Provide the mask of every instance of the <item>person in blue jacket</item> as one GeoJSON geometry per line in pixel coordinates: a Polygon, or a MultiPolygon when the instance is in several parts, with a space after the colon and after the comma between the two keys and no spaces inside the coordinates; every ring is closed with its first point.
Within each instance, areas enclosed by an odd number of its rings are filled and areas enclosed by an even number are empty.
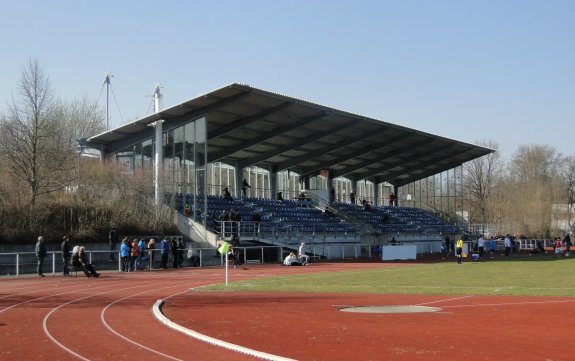
{"type": "Polygon", "coordinates": [[[124,272],[128,272],[129,270],[130,250],[130,246],[129,241],[127,237],[124,237],[121,244],[120,249],[121,267],[121,271],[124,272]]]}
{"type": "Polygon", "coordinates": [[[160,246],[161,254],[161,268],[164,269],[168,269],[167,265],[170,247],[170,241],[168,238],[164,238],[161,242],[161,248],[160,246]]]}
{"type": "Polygon", "coordinates": [[[138,263],[139,265],[139,269],[142,270],[148,268],[146,262],[148,258],[146,250],[146,243],[144,239],[142,239],[144,238],[140,239],[137,245],[139,249],[139,259],[138,263]]]}

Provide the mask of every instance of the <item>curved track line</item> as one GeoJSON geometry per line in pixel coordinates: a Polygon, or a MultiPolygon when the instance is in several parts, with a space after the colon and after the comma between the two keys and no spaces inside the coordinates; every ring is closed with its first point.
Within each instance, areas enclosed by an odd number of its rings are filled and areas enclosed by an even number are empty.
{"type": "Polygon", "coordinates": [[[98,296],[114,292],[144,287],[147,287],[145,286],[136,286],[119,289],[116,289],[104,292],[97,293],[69,301],[62,304],[57,307],[53,308],[44,318],[42,323],[44,332],[50,340],[64,350],[72,355],[77,357],[83,360],[90,360],[84,357],[70,349],[60,342],[52,335],[48,329],[47,322],[51,315],[63,307],[70,304],[87,299],[98,296]]]}
{"type": "Polygon", "coordinates": [[[147,350],[160,356],[168,358],[172,360],[182,361],[182,360],[163,353],[159,351],[155,350],[137,342],[121,334],[114,329],[106,322],[105,318],[105,314],[108,308],[112,306],[117,303],[129,298],[156,291],[181,286],[179,283],[178,285],[170,286],[157,289],[148,290],[140,293],[130,295],[117,300],[110,303],[102,310],[100,314],[100,318],[105,327],[111,332],[117,336],[132,344],[147,350]]]}
{"type": "MultiPolygon", "coordinates": [[[[46,296],[40,297],[17,303],[0,310],[0,314],[8,310],[21,305],[24,304],[44,299],[67,294],[72,293],[79,291],[80,290],[73,290],[71,291],[63,292],[46,296]]],[[[109,285],[104,285],[106,286],[102,286],[94,288],[92,289],[97,289],[104,288],[109,285]]],[[[80,289],[81,290],[84,288],[80,289]]]]}
{"type": "Polygon", "coordinates": [[[263,359],[273,361],[296,361],[293,359],[287,358],[251,349],[224,341],[214,338],[208,336],[186,328],[177,324],[165,317],[161,309],[164,303],[164,300],[158,300],[153,307],[153,313],[158,320],[165,325],[175,330],[185,334],[191,337],[210,344],[230,350],[263,359]]]}
{"type": "MultiPolygon", "coordinates": [[[[34,287],[34,290],[25,292],[9,294],[4,296],[0,296],[0,299],[3,299],[11,297],[26,295],[53,289],[53,287],[47,287],[39,289],[38,287],[34,287]]],[[[69,284],[71,285],[66,285],[61,287],[60,289],[65,289],[78,286],[77,284],[69,284]]]]}

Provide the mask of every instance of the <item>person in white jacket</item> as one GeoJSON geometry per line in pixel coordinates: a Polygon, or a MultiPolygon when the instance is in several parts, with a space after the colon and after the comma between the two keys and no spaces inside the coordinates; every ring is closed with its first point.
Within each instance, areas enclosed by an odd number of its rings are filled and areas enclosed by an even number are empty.
{"type": "Polygon", "coordinates": [[[302,264],[298,259],[295,253],[292,252],[286,256],[283,263],[286,266],[301,266],[302,264]]]}
{"type": "Polygon", "coordinates": [[[305,254],[304,248],[306,243],[302,242],[299,247],[298,252],[298,258],[302,265],[307,265],[309,262],[309,256],[305,254]]]}

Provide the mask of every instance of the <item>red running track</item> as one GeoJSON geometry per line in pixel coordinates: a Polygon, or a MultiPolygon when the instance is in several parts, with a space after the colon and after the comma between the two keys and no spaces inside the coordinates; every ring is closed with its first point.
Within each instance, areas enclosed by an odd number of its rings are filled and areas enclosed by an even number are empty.
{"type": "MultiPolygon", "coordinates": [[[[164,313],[173,321],[203,334],[252,349],[283,357],[301,360],[453,360],[574,360],[571,347],[575,318],[570,311],[575,304],[575,298],[562,297],[460,296],[288,293],[278,294],[256,293],[194,292],[189,289],[209,284],[224,282],[224,270],[220,268],[204,268],[128,273],[106,273],[100,278],[49,276],[45,278],[36,277],[2,278],[0,282],[0,300],[1,360],[253,360],[257,358],[202,342],[166,327],[152,315],[152,306],[159,299],[165,300],[164,313]],[[338,312],[341,307],[362,305],[422,305],[442,308],[440,312],[417,314],[360,314],[338,312]]],[[[321,263],[310,267],[281,267],[277,265],[257,265],[229,272],[230,281],[280,274],[324,272],[382,267],[405,266],[376,263],[321,263]]]]}

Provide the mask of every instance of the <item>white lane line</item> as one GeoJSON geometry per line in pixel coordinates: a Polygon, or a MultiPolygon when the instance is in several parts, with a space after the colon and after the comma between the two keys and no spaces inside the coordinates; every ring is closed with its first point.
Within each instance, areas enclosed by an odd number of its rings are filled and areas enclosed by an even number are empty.
{"type": "MultiPolygon", "coordinates": [[[[451,301],[456,300],[464,299],[473,297],[473,295],[468,295],[464,296],[456,297],[444,299],[433,301],[421,303],[415,304],[418,305],[426,305],[438,303],[447,302],[451,301]]],[[[446,306],[441,306],[444,307],[446,306]]]]}
{"type": "Polygon", "coordinates": [[[61,283],[63,284],[54,284],[48,285],[51,287],[37,288],[37,284],[36,287],[26,287],[29,288],[33,288],[33,290],[31,291],[17,293],[13,293],[2,296],[0,296],[0,299],[6,299],[4,298],[14,297],[36,293],[54,290],[55,287],[59,287],[61,290],[69,288],[78,286],[78,284],[76,283],[72,283],[65,285],[67,284],[61,283]]]}
{"type": "Polygon", "coordinates": [[[135,294],[130,295],[119,299],[115,301],[110,303],[102,310],[100,314],[100,318],[105,327],[111,332],[117,336],[132,344],[147,350],[160,356],[163,356],[172,360],[182,361],[182,360],[163,353],[159,351],[155,350],[137,342],[121,334],[111,327],[107,322],[105,318],[105,314],[108,309],[115,304],[124,300],[144,294],[154,292],[160,290],[176,287],[180,287],[183,285],[179,284],[177,285],[160,288],[156,288],[135,294]]]}
{"type": "Polygon", "coordinates": [[[64,350],[70,354],[83,360],[90,360],[86,358],[67,347],[56,339],[50,332],[48,329],[47,323],[52,314],[59,310],[61,308],[70,304],[87,299],[94,297],[99,296],[110,293],[127,290],[139,288],[146,287],[146,285],[141,285],[137,286],[116,289],[104,292],[97,293],[69,301],[58,306],[54,308],[44,317],[43,322],[43,328],[45,333],[50,340],[64,350]]]}
{"type": "Polygon", "coordinates": [[[164,304],[164,300],[158,300],[153,307],[153,312],[155,316],[160,322],[173,329],[191,337],[210,344],[230,350],[266,360],[275,361],[296,361],[293,359],[287,358],[255,350],[214,338],[189,329],[175,323],[163,315],[161,308],[164,304]]]}
{"type": "MultiPolygon", "coordinates": [[[[571,303],[575,302],[575,298],[568,300],[558,300],[536,301],[513,302],[478,304],[460,305],[444,306],[441,307],[445,308],[453,308],[474,307],[483,307],[504,306],[525,305],[544,304],[567,303],[571,303]]],[[[517,297],[516,295],[511,297],[517,297]]]]}
{"type": "MultiPolygon", "coordinates": [[[[78,288],[71,291],[63,292],[35,298],[29,300],[14,304],[3,309],[0,309],[0,313],[2,313],[15,307],[25,304],[57,296],[78,292],[84,290],[85,290],[85,285],[83,286],[78,288]]],[[[109,284],[98,287],[92,288],[93,289],[100,289],[109,286],[109,284]]]]}

